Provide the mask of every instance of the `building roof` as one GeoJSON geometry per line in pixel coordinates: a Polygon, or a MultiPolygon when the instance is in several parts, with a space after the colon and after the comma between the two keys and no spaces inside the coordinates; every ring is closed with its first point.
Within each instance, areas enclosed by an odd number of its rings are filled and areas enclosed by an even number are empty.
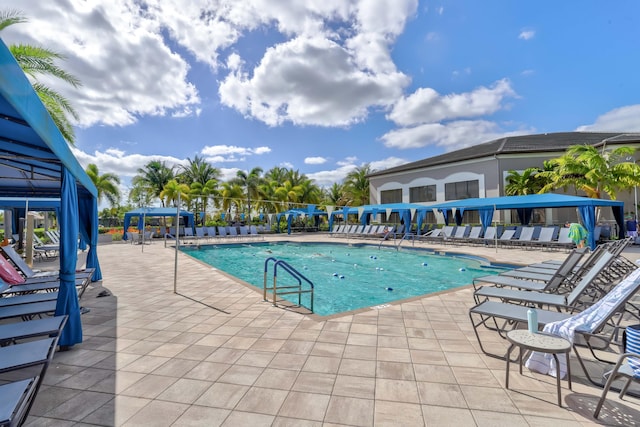
{"type": "Polygon", "coordinates": [[[640,143],[640,134],[628,133],[572,132],[562,132],[560,133],[549,133],[506,137],[443,154],[431,157],[399,166],[371,173],[368,177],[382,176],[387,174],[407,171],[468,160],[478,159],[496,155],[553,152],[564,151],[572,145],[586,144],[600,146],[606,143],[623,144],[640,143]]]}

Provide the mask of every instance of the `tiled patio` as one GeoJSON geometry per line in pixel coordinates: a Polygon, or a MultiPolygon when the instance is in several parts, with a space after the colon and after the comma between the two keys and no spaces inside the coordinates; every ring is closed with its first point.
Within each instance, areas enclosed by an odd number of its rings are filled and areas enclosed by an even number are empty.
{"type": "MultiPolygon", "coordinates": [[[[480,353],[467,313],[473,301],[470,288],[320,321],[263,303],[261,294],[184,255],[179,253],[179,280],[174,294],[174,251],[158,241],[144,247],[120,243],[101,246],[98,251],[105,281],[88,290],[80,303],[92,310],[83,316],[85,342],[56,355],[26,425],[210,426],[415,425],[473,426],[588,425],[599,423],[630,426],[640,424],[640,399],[619,400],[612,391],[598,422],[591,415],[601,391],[582,380],[578,364],[574,364],[573,392],[563,383],[563,408],[556,405],[555,378],[527,372],[521,377],[513,365],[509,390],[504,389],[505,363],[480,353]],[[113,296],[95,297],[106,288],[113,296]]],[[[529,263],[544,259],[565,257],[564,253],[476,248],[471,250],[501,261],[529,263]]],[[[497,334],[486,332],[485,339],[493,346],[507,349],[497,334]]],[[[313,235],[294,239],[314,239],[313,235]]]]}

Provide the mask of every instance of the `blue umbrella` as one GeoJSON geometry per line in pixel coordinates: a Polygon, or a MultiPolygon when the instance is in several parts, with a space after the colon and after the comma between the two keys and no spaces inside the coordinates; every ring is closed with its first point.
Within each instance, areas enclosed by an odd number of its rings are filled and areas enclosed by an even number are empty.
{"type": "Polygon", "coordinates": [[[60,336],[59,346],[71,346],[82,341],[82,327],[77,292],[75,285],[75,271],[77,260],[77,241],[79,229],[77,216],[78,208],[78,202],[76,182],[74,177],[67,169],[63,168],[61,191],[61,205],[59,223],[61,232],[60,249],[60,284],[55,313],[56,316],[68,314],[68,321],[60,336]]]}

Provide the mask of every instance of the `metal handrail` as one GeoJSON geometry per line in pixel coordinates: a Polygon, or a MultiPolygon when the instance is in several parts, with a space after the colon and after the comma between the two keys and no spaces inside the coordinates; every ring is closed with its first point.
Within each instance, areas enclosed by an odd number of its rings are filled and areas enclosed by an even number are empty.
{"type": "Polygon", "coordinates": [[[274,262],[273,289],[273,305],[276,306],[277,302],[278,289],[293,289],[297,288],[297,291],[280,292],[279,295],[298,294],[298,305],[302,307],[301,300],[301,295],[304,293],[311,293],[311,305],[310,309],[313,313],[314,297],[314,286],[312,282],[288,263],[282,260],[279,260],[274,257],[270,257],[265,260],[264,268],[263,299],[267,302],[267,275],[269,263],[272,261],[274,262]],[[297,285],[289,286],[282,286],[278,288],[277,283],[277,274],[278,266],[282,268],[294,278],[298,283],[297,285]],[[310,290],[302,290],[302,280],[310,286],[310,290]]]}

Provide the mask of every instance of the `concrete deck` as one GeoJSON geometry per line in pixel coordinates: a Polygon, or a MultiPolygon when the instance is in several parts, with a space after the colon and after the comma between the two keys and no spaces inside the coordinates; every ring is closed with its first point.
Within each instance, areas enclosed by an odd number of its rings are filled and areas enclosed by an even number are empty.
{"type": "MultiPolygon", "coordinates": [[[[586,382],[576,362],[572,364],[574,376],[573,391],[563,382],[563,408],[557,406],[555,378],[512,369],[509,391],[504,388],[505,362],[482,355],[467,315],[473,303],[471,288],[464,289],[320,321],[264,303],[260,293],[185,255],[179,253],[179,281],[174,294],[174,250],[158,242],[144,246],[117,243],[98,247],[104,281],[91,286],[80,303],[92,311],[82,316],[85,341],[66,352],[57,353],[26,424],[30,426],[114,425],[121,426],[263,426],[370,425],[517,426],[552,425],[572,426],[598,424],[631,426],[640,424],[640,400],[630,397],[620,400],[612,391],[598,421],[590,416],[602,391],[586,382]],[[106,288],[113,296],[96,297],[106,288]]],[[[443,248],[478,254],[503,262],[526,263],[565,257],[566,253],[470,247],[443,248]]],[[[484,332],[484,340],[499,351],[507,346],[496,333],[484,332]]],[[[321,235],[269,237],[275,239],[314,240],[321,235]]],[[[629,250],[629,257],[635,261],[637,251],[629,250]]],[[[593,369],[602,371],[602,363],[593,364],[593,369]]]]}

